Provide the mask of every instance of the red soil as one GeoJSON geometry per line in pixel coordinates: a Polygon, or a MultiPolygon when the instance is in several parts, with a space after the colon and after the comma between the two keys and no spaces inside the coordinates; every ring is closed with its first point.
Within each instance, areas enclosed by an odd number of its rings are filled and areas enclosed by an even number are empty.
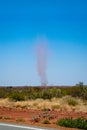
{"type": "Polygon", "coordinates": [[[11,108],[7,108],[3,107],[5,108],[0,108],[0,117],[8,117],[6,118],[0,118],[0,122],[9,122],[21,124],[25,124],[29,125],[28,124],[30,125],[41,126],[53,128],[60,128],[62,130],[77,130],[79,129],[69,128],[65,128],[58,126],[55,124],[57,120],[62,119],[60,118],[70,117],[74,118],[81,117],[87,118],[87,113],[80,112],[76,112],[60,111],[51,111],[47,112],[50,114],[48,115],[52,115],[55,117],[52,119],[50,119],[51,124],[44,124],[42,123],[44,119],[43,118],[42,116],[39,122],[36,122],[31,119],[33,118],[31,117],[39,116],[37,115],[41,116],[42,115],[44,111],[40,110],[30,109],[21,109],[11,108]],[[24,121],[26,122],[18,121],[16,120],[19,118],[26,120],[24,121]],[[10,119],[8,118],[9,116],[10,118],[10,119]]]}

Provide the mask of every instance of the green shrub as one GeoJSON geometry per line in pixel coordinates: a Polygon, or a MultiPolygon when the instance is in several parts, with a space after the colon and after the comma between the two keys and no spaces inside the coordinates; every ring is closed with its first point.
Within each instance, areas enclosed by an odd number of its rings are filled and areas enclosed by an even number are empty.
{"type": "Polygon", "coordinates": [[[51,93],[51,98],[56,97],[62,97],[62,94],[61,89],[57,88],[53,88],[49,89],[49,91],[50,95],[51,93]]]}
{"type": "Polygon", "coordinates": [[[82,98],[85,100],[87,100],[87,87],[83,87],[81,94],[82,98]]]}
{"type": "Polygon", "coordinates": [[[50,121],[49,120],[45,120],[44,119],[43,124],[50,124],[50,121]]]}
{"type": "Polygon", "coordinates": [[[79,97],[85,100],[87,100],[87,86],[84,86],[82,82],[81,81],[78,85],[70,87],[56,87],[58,86],[51,87],[50,85],[49,89],[47,86],[46,88],[40,87],[39,86],[35,87],[31,86],[31,87],[26,86],[22,87],[11,87],[13,86],[5,87],[0,87],[0,98],[4,98],[13,97],[9,99],[16,100],[18,100],[19,101],[23,99],[19,99],[18,96],[16,96],[17,98],[14,97],[14,95],[19,95],[19,93],[23,93],[20,95],[23,95],[25,99],[26,96],[26,99],[35,99],[39,98],[46,99],[50,99],[54,97],[62,97],[68,95],[72,96],[73,97],[79,97]],[[13,94],[13,93],[17,93],[18,94],[13,94]]]}
{"type": "Polygon", "coordinates": [[[74,106],[78,105],[78,103],[75,99],[71,98],[69,99],[68,100],[68,105],[74,106]]]}
{"type": "Polygon", "coordinates": [[[62,99],[63,102],[69,105],[74,106],[78,105],[78,99],[77,101],[74,97],[67,95],[68,96],[64,96],[62,99]]]}
{"type": "Polygon", "coordinates": [[[51,99],[52,97],[48,89],[44,89],[46,90],[42,90],[39,94],[39,97],[43,99],[51,99]]]}
{"type": "Polygon", "coordinates": [[[64,119],[60,119],[59,122],[58,120],[56,124],[62,126],[72,128],[77,128],[87,130],[87,120],[82,118],[73,119],[71,118],[66,118],[64,119]]]}
{"type": "Polygon", "coordinates": [[[75,118],[75,127],[78,128],[83,129],[85,127],[86,123],[87,123],[85,119],[81,118],[77,118],[76,120],[75,118]]]}
{"type": "Polygon", "coordinates": [[[16,101],[24,101],[25,99],[25,95],[23,93],[19,93],[16,92],[12,93],[9,97],[11,100],[16,101]]]}
{"type": "Polygon", "coordinates": [[[73,128],[75,123],[73,119],[72,121],[72,118],[64,118],[66,119],[62,119],[57,122],[57,125],[68,127],[73,128]]]}
{"type": "Polygon", "coordinates": [[[7,96],[7,92],[3,91],[5,90],[0,90],[0,98],[6,98],[7,96]]]}

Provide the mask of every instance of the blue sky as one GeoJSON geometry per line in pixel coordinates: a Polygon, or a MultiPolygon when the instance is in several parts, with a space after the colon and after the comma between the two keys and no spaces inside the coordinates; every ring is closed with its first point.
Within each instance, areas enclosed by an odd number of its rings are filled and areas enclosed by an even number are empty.
{"type": "Polygon", "coordinates": [[[87,84],[87,1],[85,0],[3,0],[1,1],[0,2],[0,85],[6,86],[11,85],[15,86],[16,85],[40,85],[40,79],[37,72],[37,62],[35,50],[36,42],[37,37],[42,37],[43,35],[48,42],[47,45],[48,52],[47,61],[47,69],[46,74],[47,72],[48,85],[74,85],[81,81],[85,83],[83,84],[87,84]]]}

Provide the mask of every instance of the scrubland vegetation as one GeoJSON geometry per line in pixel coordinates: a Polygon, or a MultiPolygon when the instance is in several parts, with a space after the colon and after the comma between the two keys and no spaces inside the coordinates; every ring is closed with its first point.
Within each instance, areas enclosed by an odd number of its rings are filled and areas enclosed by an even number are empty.
{"type": "Polygon", "coordinates": [[[83,118],[71,119],[73,118],[64,118],[66,119],[62,119],[57,122],[57,125],[63,126],[71,128],[77,128],[87,130],[87,120],[83,118]]]}
{"type": "Polygon", "coordinates": [[[39,99],[37,98],[44,99],[49,99],[49,100],[55,97],[56,98],[60,98],[67,95],[74,97],[76,97],[80,98],[84,100],[87,100],[87,86],[84,86],[82,82],[81,82],[75,86],[69,87],[56,87],[58,86],[50,87],[10,87],[12,86],[8,87],[0,87],[0,98],[9,98],[10,100],[17,101],[32,100],[39,99]]]}
{"type": "MultiPolygon", "coordinates": [[[[49,111],[55,111],[53,110],[59,111],[63,111],[80,112],[86,112],[87,114],[87,86],[84,86],[82,82],[81,82],[75,86],[69,87],[0,87],[0,107],[13,108],[30,109],[38,109],[43,111],[42,114],[38,115],[38,114],[32,117],[31,116],[31,120],[35,122],[40,122],[42,119],[42,124],[51,124],[51,120],[56,118],[55,115],[50,114],[49,111]]],[[[87,130],[87,119],[85,119],[81,117],[81,118],[74,119],[70,118],[64,118],[59,120],[55,122],[57,126],[58,125],[62,125],[60,126],[79,128],[86,130],[87,130]]],[[[21,118],[17,118],[16,121],[17,122],[25,122],[25,119],[21,118]]],[[[11,118],[7,116],[5,117],[0,116],[0,119],[10,120],[11,118]]]]}
{"type": "Polygon", "coordinates": [[[0,106],[14,107],[27,108],[36,108],[40,109],[47,108],[53,110],[59,110],[63,109],[63,108],[67,110],[80,111],[87,111],[87,86],[84,86],[81,81],[80,83],[75,86],[69,87],[37,87],[0,87],[0,106]]]}

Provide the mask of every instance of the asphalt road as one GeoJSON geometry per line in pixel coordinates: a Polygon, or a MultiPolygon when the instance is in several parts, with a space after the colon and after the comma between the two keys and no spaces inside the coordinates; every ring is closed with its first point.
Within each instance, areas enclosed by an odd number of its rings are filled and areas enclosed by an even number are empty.
{"type": "Polygon", "coordinates": [[[51,129],[47,128],[33,127],[29,126],[17,125],[10,124],[0,123],[0,130],[59,130],[57,129],[51,129]]]}

